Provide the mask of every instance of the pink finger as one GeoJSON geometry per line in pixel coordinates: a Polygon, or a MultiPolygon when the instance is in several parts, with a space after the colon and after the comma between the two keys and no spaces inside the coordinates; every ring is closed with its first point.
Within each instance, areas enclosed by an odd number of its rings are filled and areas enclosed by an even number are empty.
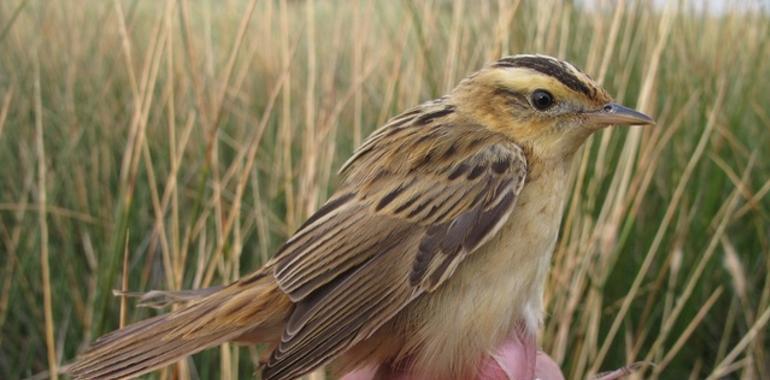
{"type": "MultiPolygon", "coordinates": [[[[564,377],[558,365],[546,354],[541,351],[537,351],[534,337],[527,336],[523,334],[515,334],[510,339],[503,343],[497,351],[482,361],[476,380],[528,380],[536,378],[540,380],[564,380],[564,377]]],[[[376,367],[367,367],[348,373],[341,380],[371,380],[376,376],[376,367]]],[[[392,380],[416,380],[405,374],[392,380]]]]}

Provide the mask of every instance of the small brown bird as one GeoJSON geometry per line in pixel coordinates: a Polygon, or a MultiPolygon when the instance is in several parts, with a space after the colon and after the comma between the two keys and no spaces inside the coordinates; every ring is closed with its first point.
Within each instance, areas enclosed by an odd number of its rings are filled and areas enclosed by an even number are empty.
{"type": "Polygon", "coordinates": [[[392,378],[397,373],[408,373],[419,379],[473,379],[482,360],[519,328],[533,338],[543,317],[543,289],[567,197],[569,171],[576,151],[590,134],[611,124],[653,124],[651,117],[612,102],[611,97],[589,77],[569,63],[541,55],[518,55],[503,58],[466,78],[448,95],[408,110],[374,132],[342,167],[340,188],[278,251],[273,259],[256,272],[226,286],[206,292],[177,311],[142,321],[99,338],[69,369],[75,379],[136,377],[202,350],[229,341],[270,344],[274,348],[262,371],[264,380],[293,379],[329,362],[341,373],[365,366],[377,366],[377,378],[392,378]]]}

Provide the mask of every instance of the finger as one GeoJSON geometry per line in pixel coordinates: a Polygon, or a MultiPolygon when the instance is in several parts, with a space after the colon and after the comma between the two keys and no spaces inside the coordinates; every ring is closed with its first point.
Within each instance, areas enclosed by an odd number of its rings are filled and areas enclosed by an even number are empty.
{"type": "Polygon", "coordinates": [[[366,367],[357,369],[343,376],[340,380],[372,380],[376,373],[376,368],[370,367],[366,367]]]}

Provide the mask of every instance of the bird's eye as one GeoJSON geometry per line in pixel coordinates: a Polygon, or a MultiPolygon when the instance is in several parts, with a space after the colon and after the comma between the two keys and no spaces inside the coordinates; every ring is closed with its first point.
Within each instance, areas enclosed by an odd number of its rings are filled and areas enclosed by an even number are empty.
{"type": "Polygon", "coordinates": [[[531,102],[533,106],[537,109],[542,111],[547,109],[553,105],[554,101],[552,94],[545,90],[539,89],[533,92],[531,96],[531,102]]]}

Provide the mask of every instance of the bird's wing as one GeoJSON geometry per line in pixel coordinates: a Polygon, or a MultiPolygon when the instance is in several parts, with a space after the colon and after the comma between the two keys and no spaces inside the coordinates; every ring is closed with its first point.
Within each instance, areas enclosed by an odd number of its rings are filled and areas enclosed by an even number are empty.
{"type": "Polygon", "coordinates": [[[279,252],[275,260],[275,275],[280,288],[297,304],[285,327],[282,339],[263,371],[264,379],[283,379],[294,378],[324,363],[355,343],[366,338],[420,294],[434,290],[450,277],[461,261],[497,232],[510,215],[528,172],[524,153],[519,147],[478,125],[448,121],[443,116],[451,114],[440,109],[435,111],[414,113],[409,122],[392,121],[389,126],[374,133],[344,168],[348,179],[339,191],[304,224],[279,252]]]}

